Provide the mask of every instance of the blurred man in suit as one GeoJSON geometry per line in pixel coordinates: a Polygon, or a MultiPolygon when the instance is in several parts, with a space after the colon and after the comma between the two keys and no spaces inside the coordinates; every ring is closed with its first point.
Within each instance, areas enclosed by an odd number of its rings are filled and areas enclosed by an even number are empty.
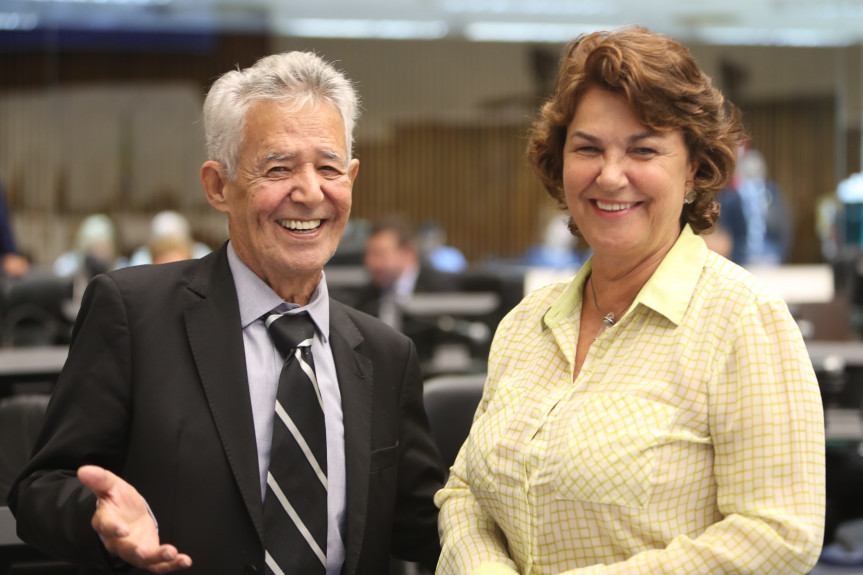
{"type": "Polygon", "coordinates": [[[377,317],[394,328],[410,333],[410,326],[403,325],[400,304],[407,300],[415,293],[446,292],[458,290],[457,275],[438,271],[420,259],[414,230],[403,218],[390,216],[374,223],[366,241],[364,263],[371,280],[359,293],[357,308],[377,317]]]}
{"type": "Polygon", "coordinates": [[[359,105],[350,80],[311,53],[293,52],[266,57],[250,68],[229,72],[214,83],[203,107],[209,160],[202,165],[201,180],[211,206],[226,214],[230,241],[202,259],[122,269],[95,277],[85,294],[68,359],[56,387],[34,455],[9,496],[21,538],[46,553],[82,564],[86,573],[131,567],[133,573],[187,570],[197,573],[378,574],[387,572],[391,555],[433,567],[439,553],[433,496],[442,483],[442,471],[424,414],[417,354],[412,341],[382,323],[330,299],[322,268],[335,251],[350,214],[351,193],[359,162],[351,158],[352,132],[359,105]],[[310,455],[306,444],[301,459],[284,461],[275,441],[277,424],[289,427],[279,381],[283,360],[266,324],[283,315],[309,315],[314,330],[303,342],[315,360],[301,363],[317,394],[326,456],[310,455]],[[315,549],[303,519],[292,516],[291,495],[276,488],[271,480],[277,465],[299,472],[314,461],[323,487],[324,537],[315,549]],[[313,570],[271,560],[294,543],[273,539],[268,508],[273,492],[292,523],[284,528],[286,536],[305,538],[320,560],[313,570]]]}

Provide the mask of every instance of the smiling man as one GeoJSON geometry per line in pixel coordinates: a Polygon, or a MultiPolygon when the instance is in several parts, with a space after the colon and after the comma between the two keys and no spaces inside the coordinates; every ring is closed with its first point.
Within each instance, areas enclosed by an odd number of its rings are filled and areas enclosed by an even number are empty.
{"type": "Polygon", "coordinates": [[[419,366],[412,342],[380,322],[330,299],[322,268],[334,253],[350,215],[352,186],[360,163],[351,157],[352,133],[359,105],[352,85],[343,75],[314,54],[294,52],[266,57],[249,69],[227,73],[214,83],[203,108],[209,158],[200,171],[208,202],[228,217],[229,242],[201,260],[128,268],[94,278],[85,295],[70,351],[32,459],[9,496],[21,538],[48,554],[82,564],[88,574],[119,568],[162,573],[184,569],[195,573],[386,574],[391,555],[434,567],[439,552],[433,496],[442,483],[442,471],[423,410],[419,366]],[[277,326],[293,322],[309,330],[301,335],[277,326]]]}

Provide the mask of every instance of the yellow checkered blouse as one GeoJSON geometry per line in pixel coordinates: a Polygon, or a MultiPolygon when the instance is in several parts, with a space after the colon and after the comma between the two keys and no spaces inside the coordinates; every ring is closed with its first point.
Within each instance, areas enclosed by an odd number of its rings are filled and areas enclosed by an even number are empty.
{"type": "Polygon", "coordinates": [[[555,284],[528,295],[500,324],[493,343],[485,392],[468,439],[455,462],[448,484],[437,494],[443,550],[437,574],[631,574],[807,573],[818,558],[822,540],[825,505],[823,413],[818,385],[801,335],[785,304],[746,271],[714,253],[687,227],[624,317],[595,340],[575,382],[572,376],[584,282],[590,270],[590,261],[569,284],[555,284]]]}

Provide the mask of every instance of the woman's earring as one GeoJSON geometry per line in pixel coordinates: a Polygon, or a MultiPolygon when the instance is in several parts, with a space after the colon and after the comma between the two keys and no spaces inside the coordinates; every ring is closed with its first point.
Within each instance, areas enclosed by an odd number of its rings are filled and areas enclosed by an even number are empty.
{"type": "Polygon", "coordinates": [[[692,203],[696,198],[697,192],[693,189],[689,189],[686,193],[684,197],[684,204],[688,205],[692,203]]]}

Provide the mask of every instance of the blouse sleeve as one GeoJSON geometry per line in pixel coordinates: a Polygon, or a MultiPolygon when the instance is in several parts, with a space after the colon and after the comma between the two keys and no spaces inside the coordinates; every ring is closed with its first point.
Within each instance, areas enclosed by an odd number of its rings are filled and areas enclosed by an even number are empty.
{"type": "MultiPolygon", "coordinates": [[[[436,571],[436,575],[512,575],[517,573],[515,564],[509,557],[506,540],[502,530],[490,516],[486,514],[472,493],[468,480],[466,461],[466,449],[462,447],[450,471],[450,475],[444,488],[436,494],[435,502],[440,509],[438,522],[442,551],[436,571]]],[[[506,338],[506,318],[496,332],[490,355],[489,375],[480,404],[474,417],[474,422],[484,413],[496,386],[495,370],[498,342],[506,338]]]]}

